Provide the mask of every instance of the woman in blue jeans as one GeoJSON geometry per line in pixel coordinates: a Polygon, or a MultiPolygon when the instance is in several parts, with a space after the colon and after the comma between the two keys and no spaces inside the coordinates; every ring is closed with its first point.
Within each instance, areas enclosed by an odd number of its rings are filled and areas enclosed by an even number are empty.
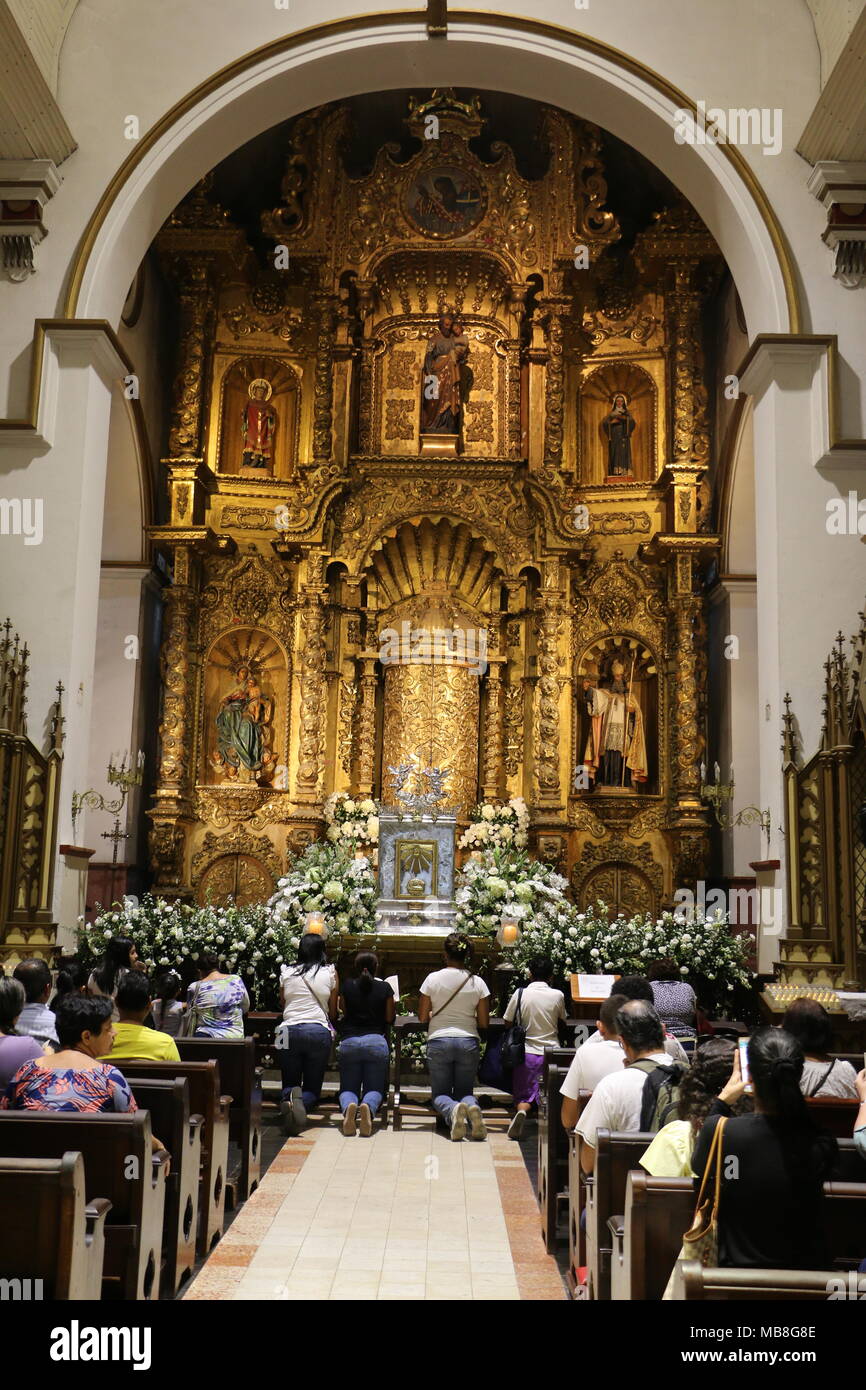
{"type": "Polygon", "coordinates": [[[355,956],[353,977],[344,981],[341,998],[340,1044],[338,1054],[340,1077],[340,1106],[343,1114],[342,1133],[348,1137],[358,1132],[365,1137],[371,1136],[373,1122],[387,1085],[389,1061],[388,1029],[395,1016],[395,1001],[391,985],[376,977],[378,959],[373,952],[360,952],[355,956]]]}
{"type": "Polygon", "coordinates": [[[422,983],[418,1011],[420,1021],[428,1024],[428,1060],[434,1109],[449,1127],[452,1141],[462,1140],[469,1129],[472,1140],[483,1140],[487,1134],[483,1118],[474,1096],[479,1057],[479,1028],[487,1029],[489,1021],[489,988],[471,969],[472,945],[463,933],[451,933],[444,942],[445,968],[428,975],[422,983]]]}
{"type": "Polygon", "coordinates": [[[297,963],[292,967],[283,967],[281,982],[281,1000],[283,1007],[283,1020],[276,1032],[275,1045],[279,1059],[283,1083],[281,1109],[286,1134],[297,1135],[306,1122],[307,1113],[318,1105],[331,1048],[338,993],[336,969],[327,963],[325,940],[317,934],[307,933],[299,943],[297,963]]]}

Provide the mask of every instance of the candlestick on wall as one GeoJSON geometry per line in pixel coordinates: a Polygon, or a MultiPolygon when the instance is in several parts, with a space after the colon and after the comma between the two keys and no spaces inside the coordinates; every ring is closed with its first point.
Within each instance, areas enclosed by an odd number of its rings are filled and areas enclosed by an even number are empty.
{"type": "Polygon", "coordinates": [[[109,785],[120,788],[120,796],[112,801],[92,788],[80,794],[73,790],[72,804],[73,839],[75,839],[77,822],[81,809],[85,806],[92,810],[105,812],[118,818],[122,813],[129,794],[133,787],[142,785],[145,753],[140,749],[134,759],[128,750],[121,755],[112,753],[110,757],[107,774],[109,785]]]}
{"type": "Polygon", "coordinates": [[[763,810],[754,806],[748,806],[736,814],[722,809],[733,802],[734,792],[734,769],[731,765],[730,783],[724,785],[720,780],[720,768],[717,761],[714,765],[715,783],[706,783],[706,765],[702,762],[700,766],[701,778],[701,798],[711,805],[717,824],[725,830],[738,826],[759,825],[766,838],[767,858],[770,852],[771,814],[769,809],[763,810]]]}

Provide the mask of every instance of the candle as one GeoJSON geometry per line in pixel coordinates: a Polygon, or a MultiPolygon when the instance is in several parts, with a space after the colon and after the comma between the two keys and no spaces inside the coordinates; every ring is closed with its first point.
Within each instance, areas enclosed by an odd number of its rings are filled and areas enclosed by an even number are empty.
{"type": "Polygon", "coordinates": [[[515,945],[518,939],[518,928],[516,924],[508,924],[502,926],[502,945],[515,945]]]}
{"type": "Polygon", "coordinates": [[[700,766],[700,774],[701,782],[704,786],[706,783],[706,765],[704,761],[701,761],[700,766]]]}
{"type": "Polygon", "coordinates": [[[717,785],[720,781],[720,768],[718,762],[714,762],[714,771],[715,781],[717,785]]]}
{"type": "Polygon", "coordinates": [[[305,930],[307,934],[325,935],[326,931],[324,915],[321,911],[312,911],[306,914],[305,923],[305,930]]]}

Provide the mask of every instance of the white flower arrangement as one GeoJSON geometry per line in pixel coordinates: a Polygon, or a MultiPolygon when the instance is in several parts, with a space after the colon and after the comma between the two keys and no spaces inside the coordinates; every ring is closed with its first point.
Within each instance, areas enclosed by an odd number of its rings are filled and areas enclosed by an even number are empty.
{"type": "Polygon", "coordinates": [[[304,928],[306,914],[311,911],[322,911],[328,931],[341,935],[358,934],[376,931],[375,910],[378,897],[378,885],[368,857],[356,858],[340,845],[319,842],[308,847],[278,884],[277,891],[268,904],[267,913],[282,955],[289,956],[295,951],[304,928]]]}
{"type": "Polygon", "coordinates": [[[501,917],[507,914],[520,922],[537,914],[546,914],[558,924],[560,911],[571,908],[565,899],[567,881],[549,867],[533,859],[523,851],[502,847],[492,847],[480,852],[468,860],[459,874],[455,896],[457,907],[455,929],[473,935],[492,935],[498,930],[501,917]]]}
{"type": "Polygon", "coordinates": [[[514,847],[521,850],[527,845],[530,817],[524,798],[514,797],[504,804],[482,803],[473,808],[471,821],[458,843],[458,848],[475,850],[499,847],[514,847]]]}
{"type": "Polygon", "coordinates": [[[326,799],[323,808],[323,815],[327,826],[326,837],[332,844],[349,845],[363,844],[374,845],[378,843],[379,825],[379,808],[377,802],[369,798],[355,799],[345,792],[335,792],[326,799]]]}

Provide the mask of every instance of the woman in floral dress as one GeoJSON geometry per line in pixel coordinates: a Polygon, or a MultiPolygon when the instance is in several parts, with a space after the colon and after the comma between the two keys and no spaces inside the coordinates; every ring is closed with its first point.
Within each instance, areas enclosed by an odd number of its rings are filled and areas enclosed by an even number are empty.
{"type": "Polygon", "coordinates": [[[193,1037],[226,1040],[244,1039],[244,1014],[249,1010],[250,1000],[242,980],[238,975],[222,973],[219,968],[220,962],[216,955],[204,954],[199,961],[199,981],[189,987],[187,1001],[193,1016],[191,1033],[193,1037]]]}

